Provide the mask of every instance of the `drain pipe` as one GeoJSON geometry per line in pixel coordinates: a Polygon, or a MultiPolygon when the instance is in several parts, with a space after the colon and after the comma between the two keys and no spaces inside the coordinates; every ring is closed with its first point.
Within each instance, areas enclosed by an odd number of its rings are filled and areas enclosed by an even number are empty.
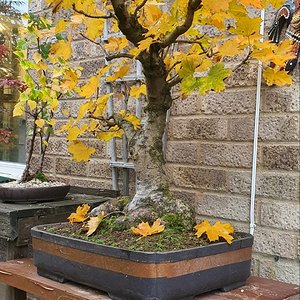
{"type": "MultiPolygon", "coordinates": [[[[257,87],[256,94],[256,100],[255,115],[254,134],[253,145],[252,168],[251,188],[250,211],[250,226],[249,231],[251,235],[254,235],[254,231],[256,226],[255,221],[255,201],[256,185],[257,163],[257,154],[258,142],[259,126],[260,108],[261,94],[262,72],[262,62],[259,60],[258,67],[257,87]]],[[[260,27],[260,34],[263,36],[264,32],[265,10],[261,10],[261,19],[262,21],[260,27]]],[[[263,42],[263,37],[261,39],[263,42]]]]}

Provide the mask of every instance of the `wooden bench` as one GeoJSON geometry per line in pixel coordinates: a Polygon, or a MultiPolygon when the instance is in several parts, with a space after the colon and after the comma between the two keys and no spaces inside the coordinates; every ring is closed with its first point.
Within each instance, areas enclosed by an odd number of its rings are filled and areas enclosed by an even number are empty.
{"type": "MultiPolygon", "coordinates": [[[[41,299],[48,300],[109,300],[110,298],[105,294],[95,290],[72,283],[59,283],[37,275],[36,269],[33,263],[32,259],[27,258],[4,262],[0,262],[0,281],[10,286],[15,288],[15,300],[26,300],[26,292],[31,294],[41,299]]],[[[300,292],[299,286],[251,276],[244,287],[225,293],[217,292],[208,293],[200,296],[194,299],[211,300],[251,300],[255,299],[266,300],[281,300],[285,299],[294,300],[299,300],[300,292]]]]}

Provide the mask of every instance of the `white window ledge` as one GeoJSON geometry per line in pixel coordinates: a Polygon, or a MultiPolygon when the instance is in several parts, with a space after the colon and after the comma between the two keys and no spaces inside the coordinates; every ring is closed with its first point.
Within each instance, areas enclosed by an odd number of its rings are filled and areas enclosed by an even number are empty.
{"type": "Polygon", "coordinates": [[[20,179],[25,168],[25,164],[16,163],[10,162],[6,162],[0,161],[0,176],[9,178],[14,179],[20,179]]]}

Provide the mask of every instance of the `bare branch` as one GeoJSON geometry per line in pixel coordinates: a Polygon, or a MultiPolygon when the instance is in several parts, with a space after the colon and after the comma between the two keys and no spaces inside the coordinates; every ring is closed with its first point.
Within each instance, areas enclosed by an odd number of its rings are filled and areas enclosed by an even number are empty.
{"type": "Polygon", "coordinates": [[[231,71],[235,72],[237,70],[248,61],[252,52],[253,51],[249,51],[246,57],[231,71]]]}
{"type": "Polygon", "coordinates": [[[143,0],[143,2],[139,5],[137,6],[134,12],[134,17],[137,17],[137,15],[139,11],[140,10],[144,7],[148,0],[143,0]]]}
{"type": "Polygon", "coordinates": [[[93,43],[101,47],[102,47],[101,43],[95,41],[84,35],[85,34],[80,33],[81,36],[93,43]]]}
{"type": "Polygon", "coordinates": [[[109,61],[110,61],[114,59],[122,58],[126,58],[133,59],[134,57],[135,56],[128,53],[120,53],[118,54],[106,56],[106,60],[109,61]]]}
{"type": "Polygon", "coordinates": [[[182,80],[183,79],[177,76],[175,76],[172,80],[167,83],[167,85],[170,89],[171,88],[176,85],[179,84],[182,80]]]}
{"type": "Polygon", "coordinates": [[[82,10],[77,9],[75,3],[72,6],[74,11],[85,16],[89,18],[100,19],[105,19],[116,18],[114,14],[110,13],[108,15],[100,16],[92,15],[88,14],[82,10]]]}
{"type": "Polygon", "coordinates": [[[175,42],[177,38],[189,30],[193,23],[194,16],[195,12],[201,8],[201,6],[202,0],[189,0],[188,4],[186,17],[184,23],[181,25],[175,28],[173,32],[171,32],[169,36],[163,41],[160,44],[162,48],[166,48],[167,47],[171,44],[175,42]]]}

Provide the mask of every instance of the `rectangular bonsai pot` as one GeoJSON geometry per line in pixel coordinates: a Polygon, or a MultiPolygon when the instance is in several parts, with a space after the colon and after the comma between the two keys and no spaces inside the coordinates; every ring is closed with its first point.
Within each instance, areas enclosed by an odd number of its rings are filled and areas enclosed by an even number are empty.
{"type": "Polygon", "coordinates": [[[212,290],[221,289],[225,291],[242,286],[250,275],[251,258],[253,239],[252,235],[246,233],[244,238],[236,240],[230,245],[224,242],[212,244],[208,246],[194,248],[170,252],[143,252],[126,250],[53,234],[45,231],[43,225],[32,228],[33,253],[34,261],[39,275],[61,282],[68,280],[92,287],[99,290],[106,291],[112,299],[135,300],[160,300],[191,299],[195,296],[212,290]]]}

